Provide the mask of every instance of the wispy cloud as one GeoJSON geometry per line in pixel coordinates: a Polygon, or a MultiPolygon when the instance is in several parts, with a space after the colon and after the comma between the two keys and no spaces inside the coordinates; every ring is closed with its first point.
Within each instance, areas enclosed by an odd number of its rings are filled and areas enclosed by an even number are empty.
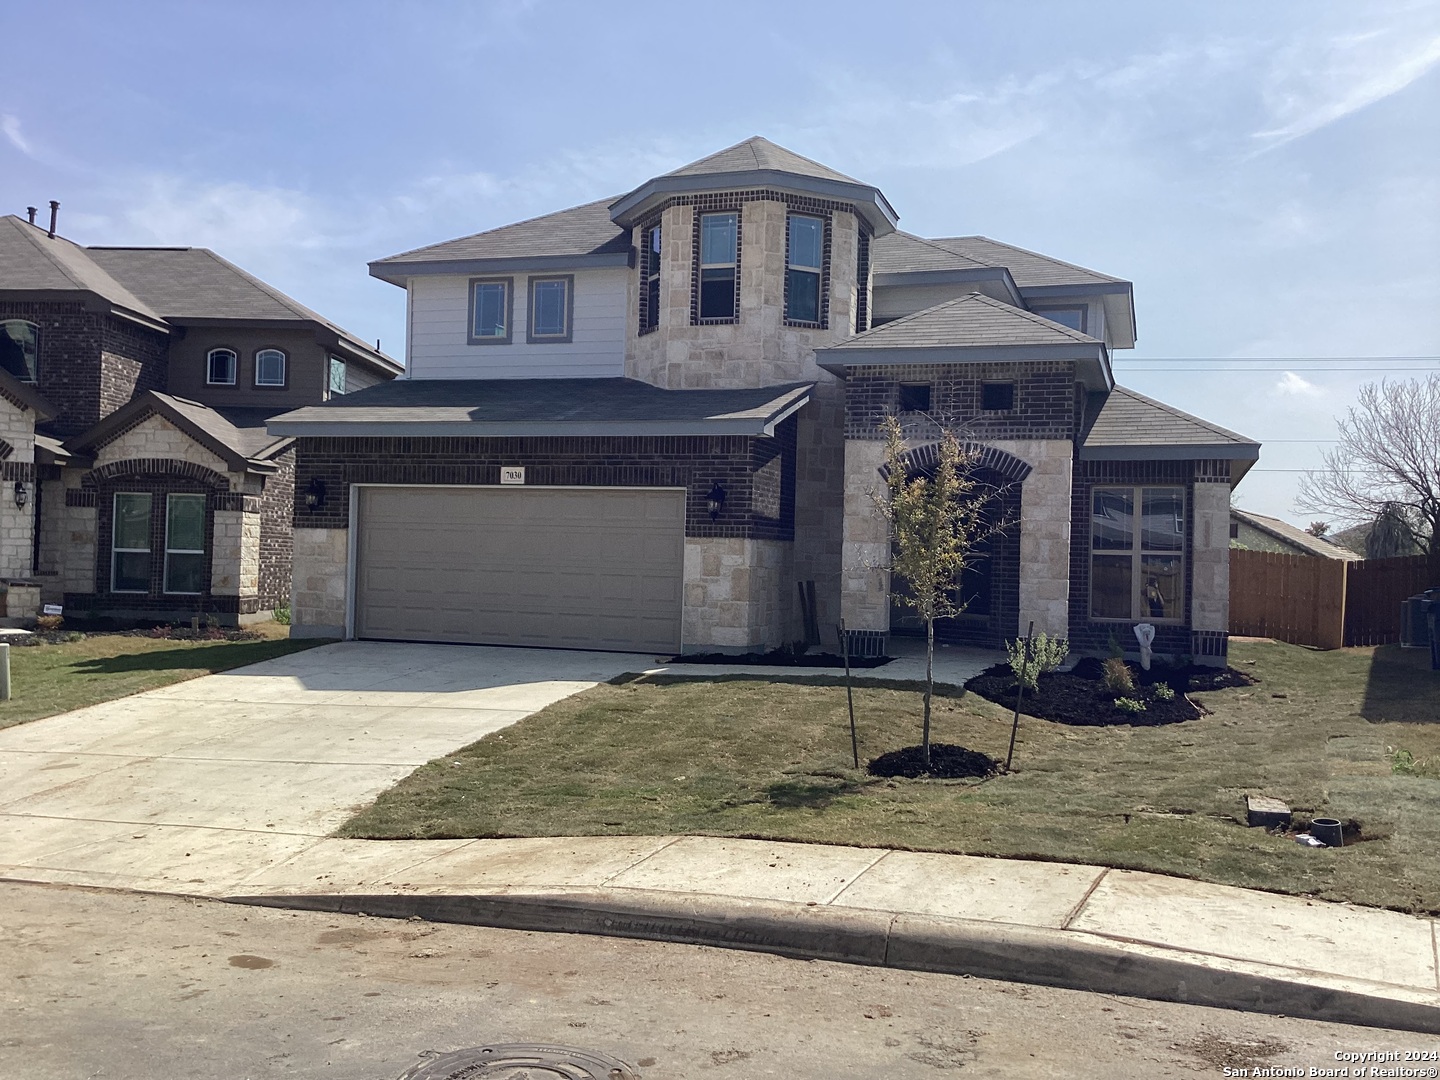
{"type": "Polygon", "coordinates": [[[33,156],[32,146],[22,133],[20,119],[11,113],[0,114],[0,131],[12,145],[22,153],[28,156],[33,156]]]}
{"type": "Polygon", "coordinates": [[[1282,376],[1274,385],[1275,391],[1282,395],[1310,397],[1318,397],[1324,393],[1323,389],[1292,371],[1285,371],[1282,376]]]}

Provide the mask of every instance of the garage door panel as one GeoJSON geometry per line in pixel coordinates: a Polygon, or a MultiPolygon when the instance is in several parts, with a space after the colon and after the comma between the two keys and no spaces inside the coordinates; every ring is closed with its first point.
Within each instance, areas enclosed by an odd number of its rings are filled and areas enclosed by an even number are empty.
{"type": "Polygon", "coordinates": [[[683,569],[684,494],[673,490],[428,488],[360,488],[356,589],[356,633],[362,637],[660,651],[678,650],[683,569]]]}

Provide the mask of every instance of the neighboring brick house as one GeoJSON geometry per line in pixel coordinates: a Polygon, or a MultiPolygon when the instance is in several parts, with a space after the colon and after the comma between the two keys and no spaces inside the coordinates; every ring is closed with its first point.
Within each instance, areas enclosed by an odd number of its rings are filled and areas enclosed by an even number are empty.
{"type": "Polygon", "coordinates": [[[1090,649],[1133,644],[1136,622],[1157,624],[1157,649],[1220,661],[1227,648],[1229,491],[1258,457],[1258,444],[1114,384],[1109,351],[1135,344],[1131,283],[976,236],[929,240],[896,231],[896,215],[880,190],[756,137],[610,199],[376,261],[370,273],[408,290],[407,378],[272,419],[269,431],[296,439],[297,499],[294,634],[688,652],[769,649],[814,633],[833,646],[842,616],[856,651],[878,653],[907,624],[892,595],[885,527],[868,495],[881,484],[881,419],[898,414],[910,435],[912,468],[933,467],[939,420],[960,426],[981,452],[980,478],[1000,492],[995,509],[1013,522],[961,585],[970,610],[943,626],[946,639],[994,645],[1034,625],[1090,649]]]}
{"type": "Polygon", "coordinates": [[[62,604],[68,615],[165,620],[205,616],[230,625],[260,618],[289,601],[294,464],[293,440],[266,432],[269,416],[392,378],[402,370],[396,362],[206,249],[82,247],[16,216],[0,217],[0,468],[7,490],[0,497],[0,565],[10,620],[33,617],[38,603],[62,604]]]}

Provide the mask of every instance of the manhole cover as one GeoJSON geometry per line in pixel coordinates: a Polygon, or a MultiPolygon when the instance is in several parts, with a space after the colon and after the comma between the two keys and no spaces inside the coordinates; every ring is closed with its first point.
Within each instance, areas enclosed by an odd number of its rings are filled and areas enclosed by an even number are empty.
{"type": "Polygon", "coordinates": [[[625,1062],[593,1051],[549,1044],[498,1044],[431,1055],[404,1073],[398,1080],[572,1080],[640,1080],[640,1074],[625,1062]]]}

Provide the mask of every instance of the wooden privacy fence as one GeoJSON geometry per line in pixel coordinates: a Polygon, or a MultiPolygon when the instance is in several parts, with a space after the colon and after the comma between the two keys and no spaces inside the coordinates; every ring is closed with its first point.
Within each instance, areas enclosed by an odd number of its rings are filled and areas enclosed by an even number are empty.
{"type": "Polygon", "coordinates": [[[1230,553],[1230,634],[1260,636],[1324,649],[1397,642],[1400,637],[1400,607],[1402,600],[1440,582],[1432,582],[1427,556],[1420,556],[1347,562],[1329,558],[1232,549],[1230,553]]]}

